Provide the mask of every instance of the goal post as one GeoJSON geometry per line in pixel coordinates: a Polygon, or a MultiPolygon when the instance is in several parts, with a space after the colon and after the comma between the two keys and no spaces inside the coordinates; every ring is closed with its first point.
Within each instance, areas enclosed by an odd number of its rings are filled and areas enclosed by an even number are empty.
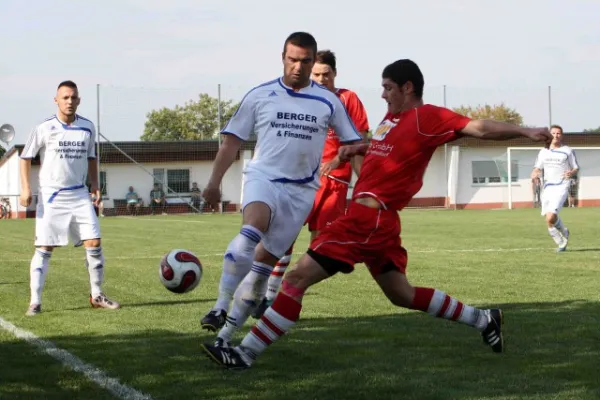
{"type": "MultiPolygon", "coordinates": [[[[507,198],[507,208],[510,209],[526,207],[534,203],[534,192],[530,176],[535,164],[537,156],[542,147],[508,147],[506,152],[507,198]],[[518,172],[513,170],[518,168],[518,172]]],[[[591,146],[587,147],[578,146],[574,147],[569,146],[575,153],[579,167],[579,171],[576,178],[573,182],[571,192],[575,198],[577,205],[593,205],[600,201],[600,147],[591,146]]]]}

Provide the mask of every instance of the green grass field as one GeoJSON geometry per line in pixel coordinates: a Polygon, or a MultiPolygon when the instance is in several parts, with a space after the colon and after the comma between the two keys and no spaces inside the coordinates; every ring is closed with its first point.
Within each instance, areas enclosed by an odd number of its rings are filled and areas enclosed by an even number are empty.
{"type": "MultiPolygon", "coordinates": [[[[222,264],[220,255],[240,228],[240,215],[169,216],[101,219],[106,260],[106,293],[123,303],[121,311],[91,310],[88,303],[89,282],[82,249],[58,249],[53,256],[43,298],[43,313],[34,318],[24,317],[29,298],[29,263],[32,253],[34,220],[0,220],[0,317],[53,343],[124,383],[157,399],[465,399],[600,399],[600,209],[565,209],[561,215],[573,234],[568,252],[557,254],[538,210],[490,211],[407,210],[402,213],[404,243],[409,252],[408,275],[413,284],[438,288],[473,306],[504,308],[506,354],[493,354],[474,329],[390,305],[361,265],[353,274],[337,276],[312,288],[305,298],[303,316],[295,329],[268,350],[250,370],[239,373],[221,370],[200,352],[200,344],[214,338],[200,329],[199,320],[214,302],[222,264]],[[182,295],[171,294],[158,283],[158,263],[162,255],[174,247],[194,251],[204,263],[204,279],[195,291],[182,295]]],[[[115,399],[113,395],[32,346],[0,329],[0,399],[115,399]]],[[[303,232],[296,251],[306,249],[308,234],[303,232]]]]}

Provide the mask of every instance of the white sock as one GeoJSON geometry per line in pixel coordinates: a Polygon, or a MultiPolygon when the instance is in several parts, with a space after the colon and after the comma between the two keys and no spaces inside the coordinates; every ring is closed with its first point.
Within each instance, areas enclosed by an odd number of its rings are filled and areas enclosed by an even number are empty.
{"type": "Polygon", "coordinates": [[[213,310],[223,310],[228,311],[235,292],[241,282],[251,269],[255,253],[255,248],[264,236],[262,232],[250,225],[243,225],[239,234],[230,242],[224,257],[222,273],[219,286],[219,293],[218,298],[213,310]]]}
{"type": "Polygon", "coordinates": [[[91,294],[94,299],[97,296],[102,293],[101,285],[102,285],[104,277],[104,258],[101,246],[96,248],[86,248],[86,266],[88,270],[90,279],[91,290],[91,294]]]}
{"type": "Polygon", "coordinates": [[[566,237],[566,232],[565,228],[566,228],[563,224],[561,219],[558,216],[556,223],[555,221],[554,227],[559,230],[560,233],[565,237],[566,237]]]}
{"type": "Polygon", "coordinates": [[[564,239],[564,238],[561,232],[555,227],[547,228],[550,235],[555,242],[556,244],[560,246],[564,239]]]}
{"type": "Polygon", "coordinates": [[[235,333],[247,320],[254,308],[260,304],[266,290],[266,284],[273,267],[267,264],[258,262],[254,262],[251,270],[241,283],[235,294],[232,310],[227,317],[225,324],[217,336],[227,342],[230,342],[235,333]]]}
{"type": "Polygon", "coordinates": [[[31,297],[30,304],[41,304],[41,296],[48,270],[50,258],[51,258],[52,252],[36,248],[35,252],[30,264],[30,285],[31,297]]]}

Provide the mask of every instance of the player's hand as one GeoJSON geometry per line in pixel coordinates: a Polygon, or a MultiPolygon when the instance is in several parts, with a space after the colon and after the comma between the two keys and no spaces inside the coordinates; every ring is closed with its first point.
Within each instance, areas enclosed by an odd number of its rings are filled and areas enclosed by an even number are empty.
{"type": "Polygon", "coordinates": [[[572,171],[568,170],[570,171],[566,171],[564,174],[564,178],[566,179],[570,179],[571,178],[573,174],[572,171]]]}
{"type": "Polygon", "coordinates": [[[99,207],[99,205],[102,199],[102,197],[100,189],[96,187],[92,187],[91,190],[91,194],[92,192],[95,196],[95,199],[92,203],[95,205],[93,206],[99,207]]]}
{"type": "Polygon", "coordinates": [[[221,195],[220,190],[218,186],[216,187],[208,186],[207,184],[207,186],[204,190],[202,195],[206,202],[214,209],[218,209],[218,205],[221,199],[221,195]]]}
{"type": "Polygon", "coordinates": [[[338,168],[341,163],[341,162],[338,156],[337,155],[334,159],[322,164],[320,168],[320,176],[326,175],[330,174],[332,170],[338,168]]]}
{"type": "Polygon", "coordinates": [[[526,137],[536,142],[543,142],[548,148],[552,141],[553,137],[548,128],[528,128],[526,132],[526,137]]]}
{"type": "Polygon", "coordinates": [[[22,190],[20,196],[19,201],[20,205],[24,207],[28,207],[31,203],[32,199],[32,194],[30,189],[25,189],[27,190],[22,190]]]}

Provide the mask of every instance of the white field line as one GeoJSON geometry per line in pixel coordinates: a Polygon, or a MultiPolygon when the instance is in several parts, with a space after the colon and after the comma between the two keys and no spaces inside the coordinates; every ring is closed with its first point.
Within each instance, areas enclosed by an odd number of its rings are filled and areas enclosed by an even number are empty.
{"type": "Polygon", "coordinates": [[[72,370],[83,374],[90,380],[99,386],[107,390],[118,398],[124,400],[151,400],[152,398],[148,395],[138,391],[132,387],[122,384],[116,379],[108,376],[101,370],[92,365],[86,363],[66,350],[58,348],[54,343],[40,338],[32,333],[19,328],[0,317],[0,328],[1,328],[11,333],[16,337],[25,341],[57,360],[66,367],[72,370]]]}
{"type": "MultiPolygon", "coordinates": [[[[546,248],[542,247],[530,247],[526,248],[504,248],[470,249],[436,249],[414,250],[409,250],[409,253],[425,253],[429,254],[436,253],[492,253],[539,252],[546,252],[555,250],[555,247],[550,247],[546,248]]],[[[161,259],[165,254],[155,255],[150,255],[146,254],[122,256],[111,256],[105,254],[107,261],[113,260],[154,259],[161,259]]],[[[195,255],[201,259],[211,257],[222,257],[225,253],[209,253],[205,254],[197,254],[195,255]]],[[[13,259],[9,258],[5,260],[0,259],[0,261],[21,262],[30,262],[32,258],[20,259],[13,259]]],[[[71,258],[52,257],[52,261],[73,261],[73,259],[71,258]]],[[[594,250],[591,248],[575,248],[571,250],[594,250]]],[[[305,252],[294,252],[293,255],[301,255],[305,252]]]]}

